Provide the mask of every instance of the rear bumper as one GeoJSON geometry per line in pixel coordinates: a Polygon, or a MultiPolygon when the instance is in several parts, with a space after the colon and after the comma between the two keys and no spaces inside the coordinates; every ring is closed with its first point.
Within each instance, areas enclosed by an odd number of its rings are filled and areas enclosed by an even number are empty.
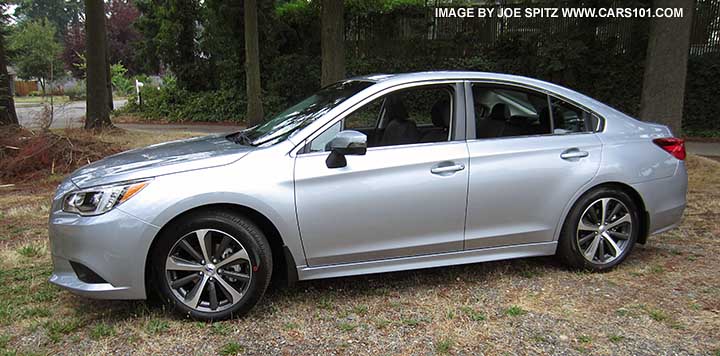
{"type": "Polygon", "coordinates": [[[53,273],[49,281],[76,294],[99,299],[142,299],[146,298],[145,285],[145,263],[149,247],[154,237],[158,232],[158,228],[127,214],[116,208],[105,214],[92,217],[83,217],[58,211],[51,213],[49,225],[49,234],[53,265],[53,273]],[[71,265],[70,261],[83,265],[100,277],[102,281],[98,283],[88,283],[80,278],[71,265]]]}
{"type": "Polygon", "coordinates": [[[680,161],[674,176],[635,184],[631,185],[640,194],[642,198],[649,216],[649,235],[657,234],[673,228],[680,224],[686,205],[686,200],[688,181],[687,173],[684,162],[680,161]]]}

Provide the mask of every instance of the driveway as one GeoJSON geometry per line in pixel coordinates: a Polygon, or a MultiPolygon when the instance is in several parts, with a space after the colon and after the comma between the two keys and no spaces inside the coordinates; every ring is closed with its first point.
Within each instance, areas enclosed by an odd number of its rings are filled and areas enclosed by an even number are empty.
{"type": "MultiPolygon", "coordinates": [[[[84,125],[84,118],[86,111],[86,101],[77,101],[54,105],[54,117],[51,128],[78,128],[84,125]]],[[[16,110],[20,125],[25,127],[36,128],[41,126],[41,118],[45,109],[41,104],[36,106],[16,106],[16,110]]],[[[117,109],[123,107],[127,102],[127,100],[113,100],[114,107],[117,109]]]]}

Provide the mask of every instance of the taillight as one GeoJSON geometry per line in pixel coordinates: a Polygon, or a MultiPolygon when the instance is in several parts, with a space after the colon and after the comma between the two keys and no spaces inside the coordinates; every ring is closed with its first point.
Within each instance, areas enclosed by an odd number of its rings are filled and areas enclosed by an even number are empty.
{"type": "Polygon", "coordinates": [[[683,161],[686,157],[686,152],[684,143],[684,139],[674,138],[659,138],[653,140],[654,143],[669,153],[676,158],[683,161]]]}

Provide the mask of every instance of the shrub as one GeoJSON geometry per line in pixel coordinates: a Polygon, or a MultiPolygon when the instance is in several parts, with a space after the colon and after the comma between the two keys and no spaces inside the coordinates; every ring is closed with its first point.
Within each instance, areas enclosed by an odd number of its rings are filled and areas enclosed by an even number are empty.
{"type": "Polygon", "coordinates": [[[720,77],[720,54],[715,53],[702,56],[690,57],[688,65],[688,71],[686,89],[686,97],[684,106],[683,129],[689,133],[706,133],[706,135],[716,135],[720,128],[720,119],[717,118],[720,111],[720,101],[716,99],[720,96],[720,86],[717,82],[720,77]]]}
{"type": "MultiPolygon", "coordinates": [[[[269,77],[267,83],[264,87],[277,102],[272,104],[284,106],[281,110],[285,107],[293,104],[312,94],[320,88],[320,78],[321,74],[320,61],[319,57],[291,54],[293,55],[280,56],[276,58],[270,63],[269,68],[273,68],[269,71],[269,77]]],[[[274,106],[273,111],[278,110],[274,106]]]]}
{"type": "Polygon", "coordinates": [[[69,100],[73,101],[86,100],[86,87],[85,80],[78,80],[75,85],[64,90],[64,92],[69,98],[69,100]]]}
{"type": "Polygon", "coordinates": [[[179,88],[171,83],[158,88],[146,86],[141,89],[142,105],[138,105],[136,94],[129,95],[127,106],[120,111],[137,114],[147,118],[174,121],[201,121],[210,122],[233,121],[243,122],[246,104],[244,93],[232,90],[225,90],[198,92],[190,92],[179,88]]]}
{"type": "Polygon", "coordinates": [[[132,93],[134,89],[134,82],[130,78],[126,77],[127,69],[120,62],[115,64],[111,65],[111,82],[114,89],[121,95],[128,95],[132,93]]]}

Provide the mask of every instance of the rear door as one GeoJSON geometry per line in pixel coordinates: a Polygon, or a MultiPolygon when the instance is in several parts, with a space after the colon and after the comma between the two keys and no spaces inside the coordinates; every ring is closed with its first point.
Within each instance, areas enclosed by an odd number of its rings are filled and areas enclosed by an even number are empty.
{"type": "Polygon", "coordinates": [[[599,168],[601,156],[601,142],[593,131],[599,121],[596,116],[576,105],[535,90],[517,86],[481,83],[467,83],[466,90],[473,94],[468,96],[468,125],[469,137],[468,144],[470,169],[465,244],[465,249],[472,249],[553,241],[557,224],[566,205],[581,187],[592,179],[599,168]]]}

